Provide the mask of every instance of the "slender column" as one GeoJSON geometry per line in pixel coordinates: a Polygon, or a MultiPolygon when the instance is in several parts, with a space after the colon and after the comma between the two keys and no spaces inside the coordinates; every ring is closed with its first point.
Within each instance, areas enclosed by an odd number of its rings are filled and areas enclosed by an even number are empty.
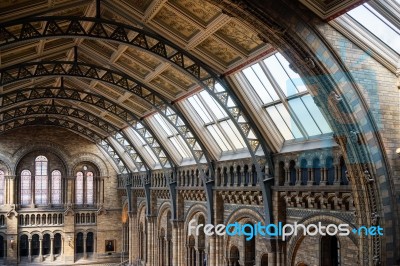
{"type": "Polygon", "coordinates": [[[43,250],[43,239],[39,239],[39,261],[42,262],[43,260],[43,254],[42,256],[43,252],[42,254],[43,250]]]}
{"type": "Polygon", "coordinates": [[[83,258],[86,259],[87,259],[86,245],[87,243],[87,236],[84,236],[83,241],[83,253],[84,251],[83,258]]]}
{"type": "Polygon", "coordinates": [[[217,265],[216,262],[216,255],[217,251],[216,240],[216,236],[214,235],[212,236],[210,236],[209,249],[208,261],[208,265],[217,265]]]}
{"type": "Polygon", "coordinates": [[[31,244],[32,240],[30,237],[28,240],[28,261],[31,262],[32,260],[31,251],[32,245],[31,247],[32,243],[31,244]]]}
{"type": "Polygon", "coordinates": [[[50,261],[54,261],[54,251],[53,253],[54,245],[54,237],[52,238],[50,238],[50,261]]]}
{"type": "Polygon", "coordinates": [[[296,173],[296,181],[295,185],[301,185],[302,181],[302,173],[301,168],[297,167],[295,167],[296,173]]]}
{"type": "Polygon", "coordinates": [[[307,170],[308,178],[307,186],[308,184],[308,186],[312,186],[314,182],[314,169],[309,167],[307,170]]]}
{"type": "Polygon", "coordinates": [[[93,259],[96,259],[97,257],[97,236],[92,237],[94,238],[93,241],[93,259]]]}
{"type": "Polygon", "coordinates": [[[321,168],[321,178],[319,186],[320,185],[324,186],[327,185],[328,182],[327,177],[327,170],[328,172],[327,168],[323,167],[325,168],[321,168]]]}

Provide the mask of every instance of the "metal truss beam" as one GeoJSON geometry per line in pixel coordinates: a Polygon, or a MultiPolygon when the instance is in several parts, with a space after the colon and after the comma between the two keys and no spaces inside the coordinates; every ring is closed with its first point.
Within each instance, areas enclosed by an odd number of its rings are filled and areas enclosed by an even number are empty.
{"type": "MultiPolygon", "coordinates": [[[[111,41],[145,50],[172,63],[185,72],[196,79],[225,110],[242,136],[249,151],[260,180],[264,179],[262,168],[256,155],[257,151],[261,144],[271,173],[273,172],[271,152],[259,131],[229,85],[200,60],[192,56],[176,45],[156,34],[142,29],[103,19],[98,16],[96,18],[68,17],[49,17],[29,18],[3,23],[0,27],[0,47],[7,47],[22,42],[39,39],[56,37],[89,38],[111,41]],[[64,28],[61,24],[68,24],[64,28]],[[18,29],[16,33],[11,29],[18,29]],[[222,86],[215,86],[218,82],[222,86]],[[35,26],[40,24],[42,28],[35,26]]],[[[192,134],[191,138],[200,144],[198,150],[193,150],[194,145],[189,146],[201,171],[199,160],[205,153],[200,147],[204,147],[196,136],[192,134]]],[[[165,104],[157,106],[157,110],[168,117],[167,110],[170,109],[174,112],[173,116],[177,117],[181,114],[174,108],[165,104]]],[[[212,179],[213,172],[212,165],[206,155],[208,162],[210,177],[202,175],[204,183],[212,179]]],[[[264,199],[268,201],[267,212],[271,216],[271,196],[264,199]]],[[[150,98],[150,102],[157,103],[154,96],[146,94],[146,98],[150,98]]],[[[265,196],[271,194],[263,188],[265,196]]],[[[185,132],[180,131],[183,137],[186,141],[185,132]]],[[[2,80],[8,80],[8,76],[4,78],[2,74],[2,80]]],[[[183,124],[188,131],[188,124],[183,124]]],[[[123,78],[118,82],[125,82],[123,78]]],[[[106,79],[112,79],[108,75],[106,79]]],[[[273,175],[266,173],[268,177],[273,175]]],[[[212,195],[208,200],[212,201],[212,195]]],[[[267,179],[265,183],[270,183],[267,179]]],[[[179,127],[176,123],[172,124],[179,127]]]]}
{"type": "MultiPolygon", "coordinates": [[[[63,100],[80,102],[95,106],[108,112],[114,115],[128,124],[141,136],[153,151],[159,160],[162,167],[168,165],[173,166],[174,164],[171,157],[163,146],[161,145],[153,131],[143,121],[139,121],[140,118],[136,116],[133,112],[106,98],[97,94],[80,90],[61,86],[62,87],[47,87],[27,88],[0,95],[0,108],[6,108],[16,104],[41,99],[61,99],[63,100]]],[[[122,139],[118,138],[117,140],[121,143],[122,139]]]]}

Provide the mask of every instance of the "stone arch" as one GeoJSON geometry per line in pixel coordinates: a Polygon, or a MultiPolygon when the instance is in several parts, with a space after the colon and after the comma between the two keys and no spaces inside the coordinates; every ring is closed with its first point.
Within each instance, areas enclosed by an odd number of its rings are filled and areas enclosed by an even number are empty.
{"type": "Polygon", "coordinates": [[[16,168],[21,160],[28,154],[35,151],[40,151],[49,152],[54,154],[60,159],[63,164],[66,173],[70,172],[69,171],[69,166],[67,162],[71,157],[71,156],[68,151],[67,151],[61,146],[55,143],[48,141],[50,142],[46,142],[40,141],[42,142],[37,142],[31,143],[20,148],[12,155],[12,159],[14,163],[14,167],[13,172],[16,173],[16,168]]]}
{"type": "Polygon", "coordinates": [[[83,162],[88,162],[92,164],[98,169],[100,176],[105,176],[103,177],[109,176],[109,171],[107,166],[105,162],[100,157],[95,154],[91,153],[77,153],[79,154],[74,154],[73,158],[70,163],[71,167],[70,166],[70,170],[68,173],[69,176],[74,176],[74,173],[78,165],[79,164],[83,162]]]}
{"type": "Polygon", "coordinates": [[[204,217],[206,221],[208,216],[207,209],[204,205],[199,204],[195,204],[190,207],[185,216],[184,223],[184,231],[188,236],[188,225],[191,220],[195,215],[199,213],[203,214],[204,217]]]}
{"type": "Polygon", "coordinates": [[[161,223],[164,215],[167,215],[168,211],[171,211],[171,204],[169,202],[166,202],[162,203],[158,210],[157,221],[157,227],[159,231],[162,227],[161,223]]]}
{"type": "MultiPolygon", "coordinates": [[[[301,16],[297,2],[287,2],[284,9],[280,3],[271,1],[263,5],[247,2],[241,6],[234,1],[225,1],[209,0],[214,4],[225,10],[234,16],[239,18],[249,26],[253,28],[258,28],[260,36],[271,42],[289,61],[293,69],[300,74],[302,78],[312,77],[314,86],[309,86],[315,100],[324,112],[336,134],[335,138],[345,156],[346,163],[348,166],[352,189],[355,195],[358,225],[369,224],[370,220],[368,213],[377,213],[383,218],[380,223],[385,229],[393,232],[393,238],[376,237],[367,241],[368,248],[360,249],[362,260],[368,257],[375,257],[378,263],[383,260],[388,265],[393,265],[400,254],[400,230],[398,219],[398,207],[393,177],[388,156],[385,150],[383,136],[380,131],[375,115],[381,113],[374,106],[367,103],[367,98],[362,90],[334,48],[323,36],[319,30],[301,16]],[[366,167],[374,179],[379,181],[369,185],[361,178],[366,167]],[[292,15],[290,20],[286,19],[289,11],[292,15]],[[346,93],[350,91],[355,93],[346,93]]],[[[319,18],[316,17],[313,21],[317,22],[319,18]]]]}
{"type": "MultiPolygon", "coordinates": [[[[302,224],[306,226],[310,224],[318,224],[319,221],[323,224],[349,224],[349,230],[356,229],[356,226],[349,221],[343,218],[332,215],[326,214],[322,215],[319,214],[310,216],[304,218],[297,222],[298,224],[302,224]]],[[[296,236],[290,237],[286,240],[287,246],[287,265],[295,266],[296,253],[299,247],[306,236],[304,236],[301,229],[296,236]]],[[[350,239],[353,244],[358,247],[359,243],[354,234],[350,234],[349,236],[336,236],[340,239],[346,239],[346,238],[350,239]]],[[[319,243],[320,241],[321,235],[313,236],[317,238],[319,243]]]]}
{"type": "Polygon", "coordinates": [[[0,153],[0,170],[4,171],[4,173],[6,176],[9,175],[15,175],[14,166],[14,165],[10,159],[8,159],[12,157],[6,153],[0,153]]]}

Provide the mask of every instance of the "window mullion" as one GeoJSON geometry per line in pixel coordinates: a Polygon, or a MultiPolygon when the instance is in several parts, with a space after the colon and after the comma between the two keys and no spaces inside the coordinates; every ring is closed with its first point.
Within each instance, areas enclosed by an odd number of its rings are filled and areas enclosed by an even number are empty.
{"type": "MultiPolygon", "coordinates": [[[[214,121],[215,124],[223,135],[226,140],[230,146],[233,151],[237,151],[236,147],[235,146],[225,131],[220,124],[218,119],[212,111],[205,101],[201,96],[202,95],[198,95],[198,97],[203,104],[207,111],[210,115],[214,121]]],[[[226,117],[226,120],[223,121],[229,120],[229,117],[226,117]]],[[[219,119],[221,120],[225,119],[224,117],[223,119],[219,119]]]]}
{"type": "MultiPolygon", "coordinates": [[[[288,111],[291,117],[294,121],[297,127],[298,127],[304,138],[308,139],[308,135],[305,129],[299,120],[295,113],[289,105],[288,100],[282,90],[277,83],[272,75],[269,71],[266,65],[262,60],[260,64],[267,77],[270,81],[273,87],[277,93],[279,98],[281,99],[282,103],[284,106],[288,111]]],[[[278,61],[280,64],[279,60],[278,61]]]]}

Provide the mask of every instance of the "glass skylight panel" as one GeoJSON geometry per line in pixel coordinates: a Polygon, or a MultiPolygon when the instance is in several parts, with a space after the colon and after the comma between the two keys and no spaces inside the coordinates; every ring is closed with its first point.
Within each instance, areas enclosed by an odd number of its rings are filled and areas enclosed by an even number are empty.
{"type": "Polygon", "coordinates": [[[214,115],[215,115],[217,119],[222,119],[228,116],[221,106],[216,102],[214,98],[212,98],[208,92],[204,90],[200,93],[200,94],[204,101],[210,109],[213,114],[214,115]]]}
{"type": "Polygon", "coordinates": [[[275,106],[271,106],[266,108],[268,114],[273,121],[277,128],[280,132],[285,140],[289,140],[294,138],[294,137],[291,131],[286,123],[283,119],[282,117],[275,106]]]}
{"type": "Polygon", "coordinates": [[[305,106],[301,99],[302,98],[296,98],[289,101],[289,104],[292,109],[297,117],[300,121],[309,136],[312,136],[317,135],[322,133],[316,124],[313,118],[305,106]]]}
{"type": "Polygon", "coordinates": [[[150,149],[149,145],[144,145],[144,147],[147,152],[150,156],[154,163],[155,162],[159,162],[157,157],[155,155],[151,148],[150,149]]]}
{"type": "Polygon", "coordinates": [[[279,98],[274,89],[272,85],[259,64],[254,64],[254,65],[243,70],[244,75],[245,74],[246,78],[253,88],[254,90],[259,96],[263,102],[265,104],[279,99],[279,98]]]}
{"type": "Polygon", "coordinates": [[[298,92],[288,75],[276,57],[274,55],[265,59],[264,62],[266,64],[274,79],[277,83],[286,96],[290,96],[294,94],[299,93],[298,92]]]}
{"type": "Polygon", "coordinates": [[[359,23],[365,28],[377,37],[392,49],[400,54],[400,30],[398,29],[370,6],[368,4],[364,4],[357,7],[346,13],[349,15],[359,23]]]}
{"type": "Polygon", "coordinates": [[[317,124],[322,133],[331,133],[332,131],[324,116],[323,116],[321,112],[310,95],[306,95],[302,97],[302,99],[307,108],[317,124]]]}
{"type": "Polygon", "coordinates": [[[140,136],[142,135],[140,135],[135,131],[133,131],[133,132],[137,138],[138,138],[142,145],[146,145],[146,144],[145,140],[140,136]]]}
{"type": "Polygon", "coordinates": [[[212,119],[205,107],[197,95],[193,95],[193,96],[188,98],[188,100],[195,110],[199,115],[203,121],[205,123],[209,123],[213,120],[212,119]]]}
{"type": "Polygon", "coordinates": [[[229,118],[229,120],[221,122],[220,124],[223,130],[226,134],[228,138],[232,143],[235,147],[237,149],[241,149],[245,147],[244,141],[243,140],[240,134],[231,120],[229,118]]]}
{"type": "Polygon", "coordinates": [[[159,114],[155,114],[154,117],[160,125],[162,127],[160,127],[168,136],[172,136],[173,134],[172,129],[171,129],[168,121],[166,121],[166,119],[159,114]]]}
{"type": "Polygon", "coordinates": [[[289,66],[289,62],[279,53],[275,54],[275,55],[278,60],[283,67],[286,72],[291,79],[292,83],[294,83],[294,84],[299,92],[304,91],[308,90],[307,89],[303,81],[298,74],[293,71],[289,66]]]}
{"type": "Polygon", "coordinates": [[[189,151],[187,146],[181,136],[175,136],[169,138],[172,143],[182,157],[183,158],[187,158],[191,157],[190,151],[189,151]]]}
{"type": "Polygon", "coordinates": [[[232,148],[227,140],[223,134],[220,130],[217,125],[214,124],[207,127],[207,128],[215,140],[222,151],[225,151],[232,150],[232,148]]]}

